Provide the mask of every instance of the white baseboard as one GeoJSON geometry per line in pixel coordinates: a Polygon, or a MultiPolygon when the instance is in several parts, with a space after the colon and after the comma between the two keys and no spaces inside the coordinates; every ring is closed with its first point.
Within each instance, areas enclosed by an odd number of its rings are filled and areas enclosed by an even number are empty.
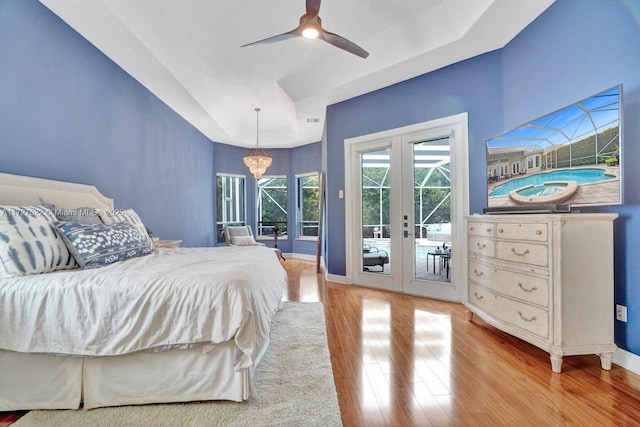
{"type": "Polygon", "coordinates": [[[345,276],[330,274],[325,274],[325,280],[328,281],[344,284],[351,284],[347,277],[345,276]]]}
{"type": "Polygon", "coordinates": [[[640,375],[640,356],[627,351],[622,349],[618,349],[613,355],[613,363],[614,363],[628,370],[640,375]]]}
{"type": "Polygon", "coordinates": [[[303,254],[297,253],[283,253],[283,256],[287,259],[291,258],[296,259],[300,259],[310,261],[316,261],[316,255],[303,254]]]}

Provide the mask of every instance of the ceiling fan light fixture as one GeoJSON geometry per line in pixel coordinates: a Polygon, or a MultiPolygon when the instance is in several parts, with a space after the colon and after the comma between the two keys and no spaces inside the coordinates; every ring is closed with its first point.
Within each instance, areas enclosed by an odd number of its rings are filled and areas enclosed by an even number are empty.
{"type": "Polygon", "coordinates": [[[313,39],[318,38],[319,34],[319,33],[318,29],[313,26],[308,26],[302,30],[302,36],[308,39],[313,39]]]}
{"type": "Polygon", "coordinates": [[[248,167],[251,174],[257,179],[261,178],[266,171],[266,170],[272,163],[272,158],[259,147],[259,116],[260,108],[255,108],[256,114],[256,145],[249,155],[243,157],[244,164],[248,167]]]}
{"type": "Polygon", "coordinates": [[[320,4],[321,0],[306,0],[306,13],[300,17],[299,24],[296,28],[288,32],[284,33],[241,46],[248,47],[263,44],[269,44],[278,42],[301,36],[308,39],[313,39],[318,38],[338,48],[363,58],[367,58],[369,53],[354,43],[343,37],[325,30],[322,28],[322,21],[319,15],[320,4]]]}

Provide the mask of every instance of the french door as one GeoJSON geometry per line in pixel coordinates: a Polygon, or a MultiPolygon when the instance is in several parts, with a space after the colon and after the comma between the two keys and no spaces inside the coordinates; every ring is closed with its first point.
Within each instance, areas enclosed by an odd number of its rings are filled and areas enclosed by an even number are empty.
{"type": "Polygon", "coordinates": [[[456,261],[456,253],[464,254],[466,250],[462,232],[463,218],[468,211],[467,177],[466,114],[347,140],[345,154],[348,183],[347,202],[347,274],[355,284],[447,300],[461,301],[466,281],[466,262],[456,261]]]}

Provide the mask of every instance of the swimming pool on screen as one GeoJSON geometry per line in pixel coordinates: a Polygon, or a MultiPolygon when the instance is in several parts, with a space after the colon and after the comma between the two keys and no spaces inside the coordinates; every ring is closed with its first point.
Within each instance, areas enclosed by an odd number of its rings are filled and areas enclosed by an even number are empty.
{"type": "Polygon", "coordinates": [[[538,186],[542,185],[546,182],[553,181],[576,181],[578,185],[587,184],[613,179],[615,176],[610,174],[606,174],[603,169],[591,168],[586,169],[560,170],[542,173],[538,173],[511,180],[500,185],[495,188],[489,193],[489,197],[506,196],[512,191],[529,185],[538,186]]]}

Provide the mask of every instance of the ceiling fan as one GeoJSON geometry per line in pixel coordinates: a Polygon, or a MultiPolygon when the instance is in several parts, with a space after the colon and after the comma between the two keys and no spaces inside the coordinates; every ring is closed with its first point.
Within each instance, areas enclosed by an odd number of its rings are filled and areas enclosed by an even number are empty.
{"type": "Polygon", "coordinates": [[[299,26],[288,32],[241,46],[248,47],[263,44],[269,44],[301,36],[311,39],[315,38],[319,38],[332,45],[363,58],[367,58],[369,53],[359,46],[343,37],[325,30],[321,25],[321,20],[319,16],[319,11],[321,0],[306,0],[306,13],[300,19],[299,26]]]}

